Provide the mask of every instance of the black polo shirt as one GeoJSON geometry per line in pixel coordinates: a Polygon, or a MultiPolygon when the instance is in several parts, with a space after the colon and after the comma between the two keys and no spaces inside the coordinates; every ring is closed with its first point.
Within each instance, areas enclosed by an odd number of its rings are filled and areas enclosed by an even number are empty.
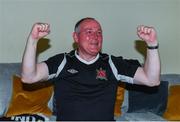
{"type": "Polygon", "coordinates": [[[57,120],[105,120],[114,120],[114,105],[116,96],[116,92],[118,81],[123,81],[133,83],[133,77],[136,71],[140,64],[135,60],[126,60],[121,57],[109,56],[106,54],[99,54],[97,58],[93,63],[87,64],[81,61],[76,54],[74,50],[69,53],[59,54],[55,56],[48,59],[45,63],[47,64],[49,71],[49,77],[54,83],[54,95],[56,108],[57,120]]]}

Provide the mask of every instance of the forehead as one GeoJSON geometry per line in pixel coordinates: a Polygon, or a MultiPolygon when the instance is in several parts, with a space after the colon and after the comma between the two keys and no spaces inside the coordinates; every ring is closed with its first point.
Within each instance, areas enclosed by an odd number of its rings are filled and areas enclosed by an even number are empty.
{"type": "Polygon", "coordinates": [[[101,26],[96,20],[86,19],[88,20],[84,20],[80,25],[80,29],[94,29],[101,30],[101,26]]]}

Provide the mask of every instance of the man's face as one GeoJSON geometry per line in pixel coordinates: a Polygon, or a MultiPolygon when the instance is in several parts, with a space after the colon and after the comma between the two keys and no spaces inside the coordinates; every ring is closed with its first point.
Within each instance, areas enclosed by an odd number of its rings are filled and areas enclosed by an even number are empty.
{"type": "Polygon", "coordinates": [[[101,27],[99,23],[97,21],[93,20],[86,20],[84,21],[80,24],[79,33],[75,33],[76,37],[77,38],[74,38],[75,41],[78,45],[78,49],[79,53],[82,53],[86,55],[95,56],[98,54],[102,47],[102,40],[103,40],[101,27]]]}

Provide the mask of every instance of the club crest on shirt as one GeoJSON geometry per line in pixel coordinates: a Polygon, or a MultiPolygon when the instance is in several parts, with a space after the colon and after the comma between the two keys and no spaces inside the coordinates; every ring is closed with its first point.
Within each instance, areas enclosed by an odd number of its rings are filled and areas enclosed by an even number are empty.
{"type": "Polygon", "coordinates": [[[108,80],[107,79],[106,71],[101,68],[96,70],[97,74],[96,79],[104,80],[108,80]]]}

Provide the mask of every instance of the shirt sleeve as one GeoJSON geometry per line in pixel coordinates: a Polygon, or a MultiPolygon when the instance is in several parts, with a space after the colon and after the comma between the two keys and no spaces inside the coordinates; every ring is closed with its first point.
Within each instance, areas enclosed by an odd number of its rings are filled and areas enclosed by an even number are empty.
{"type": "Polygon", "coordinates": [[[43,61],[47,64],[49,73],[49,78],[47,79],[52,79],[56,77],[57,77],[58,73],[58,70],[64,58],[64,54],[59,54],[57,55],[56,55],[52,57],[51,57],[45,61],[43,61]]]}
{"type": "Polygon", "coordinates": [[[111,56],[112,63],[114,67],[115,68],[111,70],[115,70],[113,72],[115,75],[117,80],[123,81],[124,82],[133,83],[133,78],[135,74],[138,67],[142,67],[141,66],[138,60],[128,59],[124,59],[121,57],[119,57],[111,56]]]}

